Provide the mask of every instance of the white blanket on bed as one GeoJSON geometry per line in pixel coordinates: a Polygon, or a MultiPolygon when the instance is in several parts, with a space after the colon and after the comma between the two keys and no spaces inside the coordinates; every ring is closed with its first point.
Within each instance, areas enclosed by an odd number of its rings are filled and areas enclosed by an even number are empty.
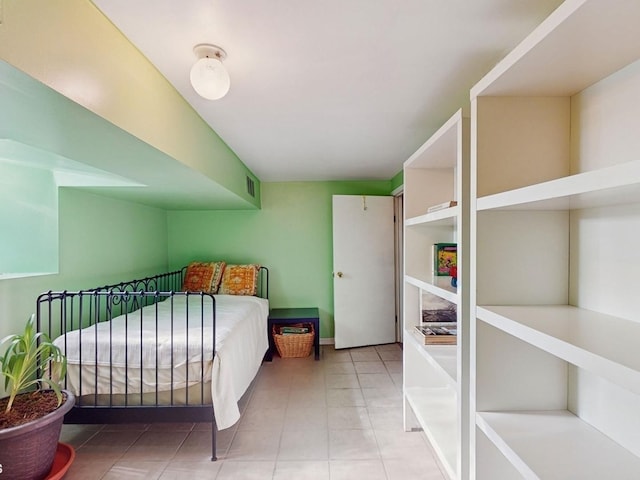
{"type": "Polygon", "coordinates": [[[217,426],[220,430],[232,426],[239,418],[238,401],[256,375],[268,345],[267,332],[268,300],[256,297],[246,296],[216,295],[216,355],[213,361],[211,315],[212,301],[205,297],[204,315],[201,317],[200,296],[179,296],[167,300],[130,314],[126,320],[124,316],[58,337],[55,342],[66,354],[69,370],[67,377],[68,388],[77,395],[100,393],[125,393],[124,366],[129,380],[128,393],[139,392],[141,382],[143,392],[155,391],[155,376],[158,375],[158,384],[165,384],[167,390],[172,381],[174,389],[183,388],[199,382],[201,363],[204,352],[205,368],[205,381],[211,381],[211,390],[217,426]],[[78,367],[81,358],[83,371],[82,392],[78,392],[79,378],[78,367]],[[100,378],[107,377],[107,383],[92,381],[97,363],[100,378]],[[184,373],[189,364],[189,382],[186,381],[184,373]],[[205,341],[201,342],[201,330],[205,341]],[[153,371],[154,375],[148,375],[147,371],[153,371]],[[139,373],[142,367],[142,380],[139,373]]]}

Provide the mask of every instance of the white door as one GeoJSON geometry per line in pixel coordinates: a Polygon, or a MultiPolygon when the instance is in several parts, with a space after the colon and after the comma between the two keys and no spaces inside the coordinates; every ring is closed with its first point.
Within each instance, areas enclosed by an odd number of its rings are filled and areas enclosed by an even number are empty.
{"type": "Polygon", "coordinates": [[[367,196],[337,195],[333,198],[333,251],[335,348],[345,348],[369,345],[375,345],[395,342],[394,238],[393,218],[394,212],[393,197],[379,196],[367,196]]]}

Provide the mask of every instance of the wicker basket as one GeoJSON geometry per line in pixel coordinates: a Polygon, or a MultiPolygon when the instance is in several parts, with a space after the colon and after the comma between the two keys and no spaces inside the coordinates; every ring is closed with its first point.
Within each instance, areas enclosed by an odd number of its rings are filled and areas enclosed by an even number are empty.
{"type": "Polygon", "coordinates": [[[285,325],[273,325],[272,330],[273,339],[279,355],[283,358],[298,358],[310,356],[314,344],[315,334],[313,324],[309,323],[298,323],[300,324],[286,325],[293,327],[305,327],[309,328],[309,333],[281,334],[279,328],[285,325]]]}

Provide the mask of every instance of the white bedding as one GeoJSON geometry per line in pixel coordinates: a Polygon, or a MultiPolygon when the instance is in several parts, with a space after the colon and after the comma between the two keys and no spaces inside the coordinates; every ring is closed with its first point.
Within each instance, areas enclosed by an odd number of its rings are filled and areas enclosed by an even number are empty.
{"type": "MultiPolygon", "coordinates": [[[[149,392],[169,390],[172,383],[174,391],[200,382],[201,358],[201,333],[200,297],[178,295],[173,298],[173,344],[171,329],[171,299],[145,308],[128,316],[126,332],[124,316],[58,337],[55,342],[66,354],[68,364],[67,388],[76,395],[140,393],[149,392]],[[80,393],[80,357],[82,357],[82,390],[80,393]],[[156,335],[156,308],[158,312],[157,340],[156,335]],[[98,380],[96,383],[96,343],[98,380]],[[187,305],[190,317],[186,322],[187,305]],[[125,386],[125,369],[128,381],[125,386]]],[[[211,390],[217,427],[223,429],[235,424],[240,415],[237,403],[257,373],[268,345],[267,330],[268,300],[250,296],[216,295],[216,356],[212,363],[212,349],[211,302],[205,297],[204,320],[204,341],[205,381],[211,381],[211,390]]]]}

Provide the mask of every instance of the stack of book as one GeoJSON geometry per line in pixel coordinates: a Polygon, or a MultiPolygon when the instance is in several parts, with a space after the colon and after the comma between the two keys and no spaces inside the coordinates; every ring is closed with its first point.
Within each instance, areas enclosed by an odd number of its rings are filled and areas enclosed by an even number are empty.
{"type": "Polygon", "coordinates": [[[419,338],[421,338],[425,345],[455,345],[457,342],[457,323],[432,325],[424,323],[415,327],[419,338]]]}

